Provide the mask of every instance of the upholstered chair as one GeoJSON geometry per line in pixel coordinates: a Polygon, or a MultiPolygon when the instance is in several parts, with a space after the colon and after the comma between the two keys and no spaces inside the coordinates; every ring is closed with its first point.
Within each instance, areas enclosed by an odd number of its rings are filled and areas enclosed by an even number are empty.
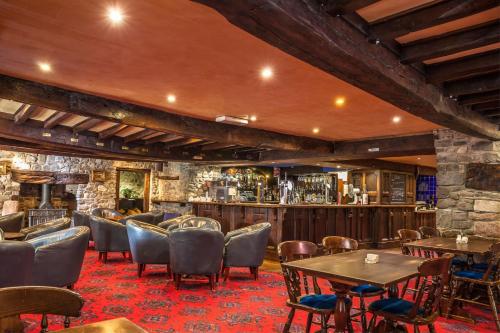
{"type": "Polygon", "coordinates": [[[70,228],[71,224],[71,218],[60,218],[55,220],[45,223],[22,229],[20,232],[26,235],[24,240],[27,240],[35,238],[55,232],[66,229],[70,228]]]}
{"type": "Polygon", "coordinates": [[[120,220],[121,223],[125,225],[128,220],[133,220],[142,222],[154,225],[158,225],[159,223],[163,221],[163,212],[146,212],[148,213],[144,213],[132,215],[127,216],[120,220]]]}
{"type": "Polygon", "coordinates": [[[178,228],[196,228],[209,229],[214,230],[221,231],[221,226],[219,222],[213,219],[205,217],[191,217],[184,220],[179,223],[169,226],[167,230],[172,231],[178,228]]]}
{"type": "Polygon", "coordinates": [[[60,287],[67,287],[71,289],[77,281],[79,277],[88,243],[90,233],[90,229],[85,226],[80,226],[71,228],[66,230],[62,230],[26,241],[35,248],[35,252],[33,272],[33,285],[60,287]]]}
{"type": "Polygon", "coordinates": [[[171,225],[175,225],[187,219],[194,217],[194,215],[184,215],[169,219],[159,223],[158,226],[164,229],[168,230],[168,229],[171,225]]]}
{"type": "Polygon", "coordinates": [[[0,288],[15,286],[31,285],[32,283],[34,254],[35,252],[33,246],[25,242],[1,240],[0,243],[0,261],[1,265],[0,274],[0,288]]]}
{"type": "Polygon", "coordinates": [[[108,252],[121,252],[126,259],[126,255],[130,250],[126,226],[121,223],[91,215],[90,222],[91,230],[95,248],[99,253],[99,260],[103,259],[105,264],[107,261],[107,256],[108,252]]]}
{"type": "Polygon", "coordinates": [[[179,289],[182,275],[203,275],[208,277],[211,289],[215,290],[222,262],[224,245],[224,236],[221,231],[211,229],[190,227],[176,229],[169,233],[170,247],[170,262],[171,268],[174,278],[176,288],[179,289]]]}
{"type": "Polygon", "coordinates": [[[0,217],[0,229],[1,229],[5,232],[18,232],[23,228],[24,224],[24,212],[19,212],[17,213],[11,214],[3,216],[0,217]]]}
{"type": "Polygon", "coordinates": [[[113,209],[105,208],[96,208],[91,211],[91,215],[103,218],[107,218],[111,217],[115,219],[118,219],[118,217],[124,217],[123,214],[122,214],[117,211],[113,209]]]}
{"type": "MultiPolygon", "coordinates": [[[[90,215],[86,213],[79,211],[73,211],[72,221],[72,225],[73,227],[80,226],[85,226],[90,228],[90,215]]],[[[90,236],[89,240],[93,240],[92,235],[91,233],[90,236]]]]}
{"type": "Polygon", "coordinates": [[[262,265],[265,255],[271,229],[271,223],[265,222],[234,230],[226,234],[225,239],[225,251],[223,261],[224,280],[228,279],[230,267],[249,267],[251,272],[253,275],[256,281],[258,277],[258,267],[262,265]]]}
{"type": "Polygon", "coordinates": [[[133,262],[138,264],[138,276],[141,277],[143,271],[144,271],[147,264],[162,264],[167,265],[168,274],[170,277],[170,271],[169,242],[168,233],[166,230],[154,225],[147,223],[134,220],[127,220],[126,225],[132,258],[133,262]]]}

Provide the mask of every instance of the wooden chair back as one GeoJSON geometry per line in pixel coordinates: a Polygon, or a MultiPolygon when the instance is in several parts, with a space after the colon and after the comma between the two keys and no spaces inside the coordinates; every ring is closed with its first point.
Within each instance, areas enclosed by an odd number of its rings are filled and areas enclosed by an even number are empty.
{"type": "Polygon", "coordinates": [[[492,244],[490,248],[490,253],[491,253],[488,265],[488,267],[483,276],[482,280],[487,281],[498,281],[500,277],[500,242],[497,243],[493,244],[492,244]]]}
{"type": "Polygon", "coordinates": [[[53,287],[37,286],[25,286],[19,287],[0,288],[0,319],[14,317],[23,314],[42,314],[41,332],[47,332],[48,323],[47,318],[47,314],[60,315],[65,316],[64,325],[66,328],[70,325],[69,317],[79,317],[84,303],[83,298],[78,294],[67,289],[53,287]]]}
{"type": "Polygon", "coordinates": [[[278,252],[279,258],[281,263],[300,259],[309,258],[317,255],[318,251],[318,246],[314,243],[307,241],[286,241],[278,244],[278,252]]]}
{"type": "MultiPolygon", "coordinates": [[[[421,235],[419,231],[408,229],[398,229],[397,233],[400,239],[400,245],[402,253],[406,255],[415,255],[414,250],[410,250],[409,248],[405,246],[405,242],[406,243],[422,239],[421,235]]],[[[418,255],[421,256],[419,250],[418,255]]]]}
{"type": "Polygon", "coordinates": [[[350,251],[357,250],[358,248],[358,242],[355,240],[350,238],[338,236],[327,236],[322,239],[322,244],[327,254],[332,254],[350,251]]]}
{"type": "Polygon", "coordinates": [[[419,231],[423,239],[424,238],[441,237],[441,234],[439,230],[435,228],[427,226],[421,226],[420,228],[419,226],[419,231]]]}

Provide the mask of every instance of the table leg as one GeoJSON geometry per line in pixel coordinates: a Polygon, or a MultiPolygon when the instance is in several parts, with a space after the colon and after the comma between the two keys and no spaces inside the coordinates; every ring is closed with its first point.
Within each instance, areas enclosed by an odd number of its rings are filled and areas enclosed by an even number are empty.
{"type": "Polygon", "coordinates": [[[341,332],[345,332],[348,330],[347,327],[348,316],[350,315],[347,310],[346,302],[346,296],[350,286],[341,283],[331,282],[332,287],[335,292],[337,299],[335,311],[334,315],[335,327],[335,333],[341,332]]]}

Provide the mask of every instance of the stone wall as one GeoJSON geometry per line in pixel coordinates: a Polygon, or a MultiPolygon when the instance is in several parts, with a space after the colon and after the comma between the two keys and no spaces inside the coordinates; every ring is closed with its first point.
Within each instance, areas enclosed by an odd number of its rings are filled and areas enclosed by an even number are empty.
{"type": "Polygon", "coordinates": [[[500,192],[479,190],[466,187],[466,178],[467,164],[472,163],[495,164],[500,163],[500,141],[494,142],[488,140],[471,137],[451,130],[443,129],[437,131],[435,142],[437,157],[437,195],[438,199],[437,226],[449,234],[460,232],[467,234],[475,234],[487,237],[500,238],[500,192]]]}

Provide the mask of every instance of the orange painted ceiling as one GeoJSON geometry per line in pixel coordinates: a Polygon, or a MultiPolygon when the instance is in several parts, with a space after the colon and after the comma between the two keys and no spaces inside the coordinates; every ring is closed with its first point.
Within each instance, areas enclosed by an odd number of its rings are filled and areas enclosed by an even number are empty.
{"type": "Polygon", "coordinates": [[[439,126],[409,114],[369,94],[282,52],[232,25],[216,12],[204,6],[185,0],[168,1],[158,0],[142,1],[122,0],[117,2],[127,16],[123,25],[112,27],[105,17],[107,2],[94,0],[77,1],[39,0],[0,1],[0,72],[6,74],[159,108],[172,110],[177,113],[212,120],[218,115],[256,115],[258,119],[250,126],[298,135],[313,136],[312,127],[320,127],[318,137],[326,139],[351,139],[427,132],[439,126]],[[263,66],[271,66],[276,74],[270,81],[260,80],[259,71],[263,66]],[[53,70],[49,74],[39,71],[36,63],[41,61],[49,62],[53,70]],[[332,102],[336,96],[346,97],[346,105],[337,109],[332,102]],[[176,104],[169,105],[165,96],[171,93],[177,96],[176,104]],[[391,118],[399,114],[403,120],[398,124],[393,124],[391,118]]]}

